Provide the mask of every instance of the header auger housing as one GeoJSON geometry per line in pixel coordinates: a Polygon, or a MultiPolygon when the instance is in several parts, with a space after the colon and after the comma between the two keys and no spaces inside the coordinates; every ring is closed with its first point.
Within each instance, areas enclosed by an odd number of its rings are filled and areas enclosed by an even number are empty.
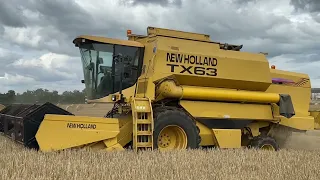
{"type": "Polygon", "coordinates": [[[143,149],[153,149],[166,150],[204,147],[237,148],[245,147],[262,148],[277,150],[282,147],[283,138],[276,133],[279,128],[287,128],[302,131],[314,130],[319,127],[318,120],[318,113],[309,111],[311,88],[310,80],[307,74],[284,71],[270,67],[264,53],[252,53],[240,51],[243,45],[233,45],[211,41],[209,35],[152,27],[148,27],[146,35],[135,35],[128,31],[128,40],[123,40],[94,36],[79,36],[72,41],[80,50],[82,64],[87,98],[87,103],[113,103],[114,107],[103,117],[78,116],[62,110],[50,104],[38,107],[34,110],[32,105],[25,116],[22,110],[9,114],[6,108],[0,112],[1,128],[10,126],[13,132],[17,128],[23,129],[24,134],[29,134],[38,145],[41,151],[48,151],[86,147],[109,150],[122,150],[128,147],[132,146],[134,150],[143,149]],[[36,111],[45,116],[34,116],[36,111]],[[35,118],[31,126],[25,126],[35,118]]]}

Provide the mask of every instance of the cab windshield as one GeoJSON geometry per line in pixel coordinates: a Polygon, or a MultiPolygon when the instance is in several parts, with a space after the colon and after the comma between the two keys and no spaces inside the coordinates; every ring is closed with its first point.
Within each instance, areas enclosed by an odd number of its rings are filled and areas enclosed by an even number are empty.
{"type": "Polygon", "coordinates": [[[84,77],[84,81],[86,89],[87,97],[89,100],[101,98],[120,91],[121,90],[128,88],[134,85],[140,75],[142,66],[142,60],[143,52],[142,48],[117,45],[109,44],[93,43],[79,45],[80,50],[83,68],[84,77]]]}

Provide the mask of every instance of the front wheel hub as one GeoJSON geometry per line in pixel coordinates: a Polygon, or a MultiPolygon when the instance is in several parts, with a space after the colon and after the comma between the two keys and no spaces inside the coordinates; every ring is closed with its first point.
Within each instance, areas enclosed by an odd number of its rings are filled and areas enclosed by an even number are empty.
{"type": "Polygon", "coordinates": [[[165,150],[182,149],[186,149],[187,147],[187,136],[185,132],[181,127],[174,125],[169,125],[162,129],[159,134],[158,140],[157,144],[158,143],[159,150],[165,150]]]}

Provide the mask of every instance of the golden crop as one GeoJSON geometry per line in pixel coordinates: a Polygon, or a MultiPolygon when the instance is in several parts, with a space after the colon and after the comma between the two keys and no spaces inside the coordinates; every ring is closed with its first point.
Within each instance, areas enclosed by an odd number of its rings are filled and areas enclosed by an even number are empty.
{"type": "Polygon", "coordinates": [[[282,150],[278,152],[246,150],[245,149],[231,150],[207,150],[179,151],[163,153],[155,152],[145,152],[135,153],[130,151],[120,152],[108,152],[98,151],[94,152],[86,150],[68,151],[49,153],[45,153],[28,150],[21,146],[4,137],[0,136],[0,179],[7,180],[13,179],[17,180],[28,179],[32,180],[37,179],[60,179],[69,180],[74,179],[107,180],[111,179],[124,180],[149,180],[153,179],[162,180],[190,180],[188,179],[201,180],[208,179],[213,180],[217,179],[230,180],[247,180],[251,179],[258,180],[269,180],[304,179],[313,180],[320,179],[320,151],[294,150],[282,150]]]}

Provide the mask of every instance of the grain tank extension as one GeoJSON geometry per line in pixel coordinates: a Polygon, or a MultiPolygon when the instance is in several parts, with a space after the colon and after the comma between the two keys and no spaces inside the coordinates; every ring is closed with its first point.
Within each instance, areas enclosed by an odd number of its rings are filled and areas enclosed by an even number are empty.
{"type": "MultiPolygon", "coordinates": [[[[84,77],[82,81],[86,86],[87,103],[110,103],[114,104],[113,108],[107,111],[104,117],[78,116],[58,108],[50,103],[40,106],[44,109],[33,127],[18,125],[25,133],[30,131],[30,137],[41,151],[48,151],[88,147],[95,149],[116,150],[122,150],[132,146],[134,150],[145,149],[152,149],[167,150],[205,147],[236,148],[246,147],[279,150],[285,140],[278,130],[284,128],[294,131],[305,132],[319,128],[318,112],[309,112],[311,89],[310,77],[306,74],[285,71],[272,68],[264,54],[260,53],[241,52],[242,46],[216,42],[211,40],[209,35],[151,27],[147,27],[147,35],[137,35],[127,32],[128,40],[122,40],[103,37],[85,35],[75,38],[73,42],[80,51],[84,77]]],[[[19,119],[19,112],[7,114],[5,107],[0,113],[0,126],[8,127],[8,118],[19,119]]],[[[13,131],[20,121],[10,120],[10,126],[13,131]]]]}

